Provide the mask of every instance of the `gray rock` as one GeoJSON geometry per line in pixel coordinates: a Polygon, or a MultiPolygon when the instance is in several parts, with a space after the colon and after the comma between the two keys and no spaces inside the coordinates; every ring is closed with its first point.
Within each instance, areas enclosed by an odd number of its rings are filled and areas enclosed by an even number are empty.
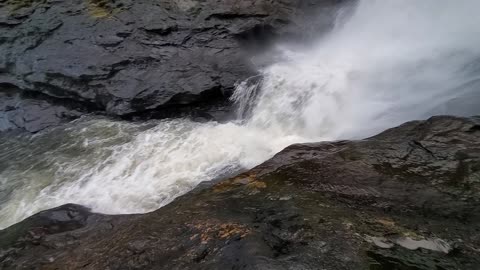
{"type": "Polygon", "coordinates": [[[332,12],[324,11],[335,6],[340,0],[313,1],[309,0],[249,0],[245,1],[195,0],[55,0],[7,0],[0,4],[0,84],[13,85],[21,90],[38,92],[59,99],[87,103],[91,107],[111,115],[126,116],[138,114],[147,111],[183,106],[226,99],[237,81],[247,78],[255,72],[249,60],[252,51],[264,48],[274,39],[294,36],[306,38],[309,33],[325,30],[331,24],[332,12]]]}
{"type": "Polygon", "coordinates": [[[74,119],[88,112],[88,107],[80,103],[71,104],[73,102],[60,101],[39,93],[27,93],[15,88],[7,88],[4,86],[3,92],[0,92],[0,132],[11,129],[22,128],[30,132],[37,132],[49,127],[55,126],[69,120],[74,119]]]}

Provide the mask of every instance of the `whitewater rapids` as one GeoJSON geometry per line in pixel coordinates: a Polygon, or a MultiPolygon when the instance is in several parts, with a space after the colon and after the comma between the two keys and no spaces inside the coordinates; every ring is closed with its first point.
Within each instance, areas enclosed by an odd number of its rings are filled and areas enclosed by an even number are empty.
{"type": "Polygon", "coordinates": [[[395,1],[375,0],[363,0],[338,12],[338,19],[333,30],[307,48],[281,45],[274,50],[281,60],[260,71],[262,79],[259,83],[246,82],[239,84],[233,98],[238,108],[239,120],[226,123],[200,123],[183,119],[130,123],[95,117],[86,117],[65,126],[45,131],[35,135],[0,135],[0,228],[4,228],[39,211],[67,203],[75,203],[85,205],[98,212],[112,214],[141,213],[155,210],[192,189],[201,182],[257,165],[292,143],[326,140],[362,138],[409,120],[426,118],[435,114],[471,115],[480,113],[480,15],[480,0],[399,0],[395,1]]]}

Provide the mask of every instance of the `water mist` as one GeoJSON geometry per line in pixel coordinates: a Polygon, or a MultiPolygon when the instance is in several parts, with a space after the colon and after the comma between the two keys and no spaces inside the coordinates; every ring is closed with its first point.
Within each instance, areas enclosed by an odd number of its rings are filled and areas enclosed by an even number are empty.
{"type": "Polygon", "coordinates": [[[24,135],[0,141],[3,150],[0,154],[0,182],[3,189],[0,193],[0,227],[5,227],[41,210],[67,203],[83,204],[101,213],[139,213],[155,210],[195,187],[199,183],[242,168],[250,168],[262,162],[292,143],[326,140],[362,138],[409,120],[425,118],[434,114],[474,114],[480,112],[480,27],[480,2],[476,0],[404,0],[400,1],[364,0],[355,3],[350,12],[342,12],[333,30],[306,48],[299,49],[279,44],[275,49],[282,60],[260,71],[262,79],[255,84],[247,82],[240,84],[233,97],[244,119],[227,123],[198,123],[185,119],[154,121],[140,124],[119,122],[101,118],[84,118],[69,125],[31,136],[24,135]]]}

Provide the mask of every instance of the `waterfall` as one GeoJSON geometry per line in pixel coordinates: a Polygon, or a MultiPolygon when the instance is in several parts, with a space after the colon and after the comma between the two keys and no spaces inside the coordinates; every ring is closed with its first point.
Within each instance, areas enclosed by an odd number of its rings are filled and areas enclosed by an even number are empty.
{"type": "Polygon", "coordinates": [[[35,135],[0,136],[0,228],[8,226],[36,212],[66,203],[76,203],[91,207],[94,211],[111,214],[141,213],[155,210],[192,189],[201,182],[258,165],[292,143],[329,140],[362,138],[409,120],[425,118],[435,114],[450,114],[467,115],[480,113],[480,15],[480,0],[395,0],[363,0],[355,3],[350,12],[341,12],[334,29],[308,46],[296,47],[292,45],[279,44],[273,49],[281,60],[259,71],[258,77],[239,84],[233,98],[238,109],[238,120],[225,123],[210,122],[200,123],[185,119],[180,119],[131,123],[96,117],[84,117],[65,126],[48,130],[35,135]]]}

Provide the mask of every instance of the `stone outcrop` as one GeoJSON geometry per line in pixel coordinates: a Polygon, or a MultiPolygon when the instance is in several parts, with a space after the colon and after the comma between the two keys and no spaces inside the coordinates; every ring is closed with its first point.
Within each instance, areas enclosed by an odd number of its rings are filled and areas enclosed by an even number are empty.
{"type": "MultiPolygon", "coordinates": [[[[37,98],[38,102],[24,101],[13,106],[1,105],[5,126],[22,127],[34,132],[46,127],[86,112],[99,112],[127,118],[140,115],[163,117],[168,112],[204,110],[206,104],[215,104],[224,102],[236,83],[256,73],[251,58],[253,54],[267,47],[272,41],[282,38],[306,38],[310,35],[325,30],[332,22],[331,9],[341,0],[273,0],[155,0],[6,0],[0,4],[0,93],[12,89],[37,98]],[[37,106],[44,108],[51,106],[37,123],[30,123],[27,115],[23,121],[18,121],[18,115],[38,114],[37,106]],[[78,103],[71,112],[71,103],[78,103]]],[[[0,102],[7,103],[6,99],[2,93],[0,102]]]]}
{"type": "Polygon", "coordinates": [[[292,145],[265,163],[236,177],[215,183],[205,184],[155,212],[139,215],[110,216],[92,213],[82,206],[67,205],[40,213],[0,232],[0,268],[7,269],[298,269],[480,269],[480,118],[435,117],[425,121],[410,122],[365,140],[328,142],[292,145]]]}

